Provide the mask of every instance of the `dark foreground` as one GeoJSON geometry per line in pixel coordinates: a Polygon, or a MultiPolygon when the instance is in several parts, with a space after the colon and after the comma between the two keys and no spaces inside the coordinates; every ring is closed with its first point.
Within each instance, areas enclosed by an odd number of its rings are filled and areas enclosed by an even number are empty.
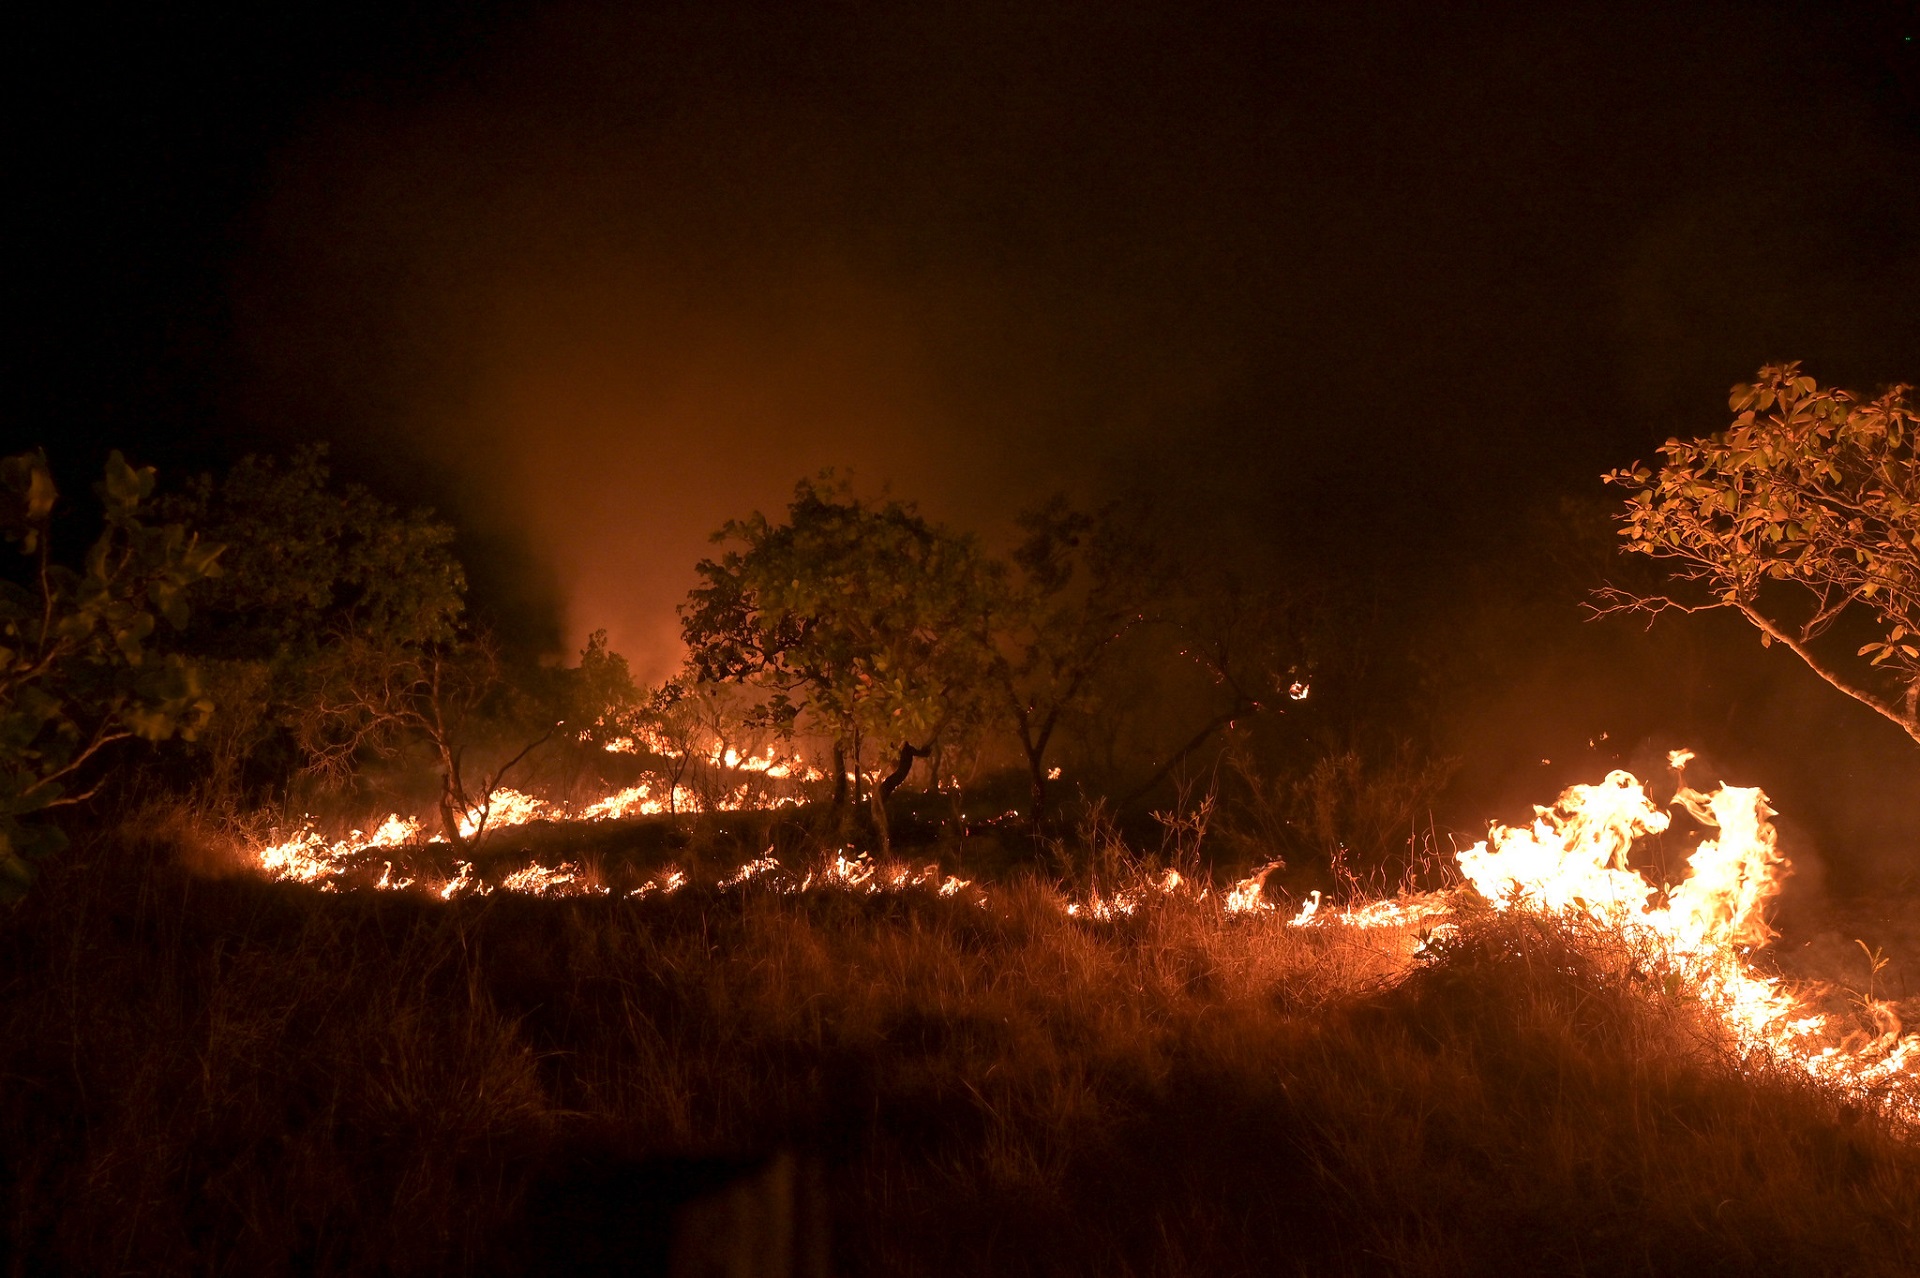
{"type": "Polygon", "coordinates": [[[158,1274],[660,1272],[665,1204],[776,1152],[831,1234],[796,1234],[839,1274],[1897,1274],[1920,1270],[1920,1149],[1793,1079],[1740,1070],[1689,1005],[1544,924],[1482,920],[1439,956],[1408,965],[1403,937],[1222,916],[1215,902],[1158,901],[1117,925],[1067,920],[1044,886],[995,886],[986,906],[929,892],[781,896],[756,887],[631,901],[340,895],[177,870],[167,841],[107,835],[72,849],[0,933],[0,1273],[158,1274]]]}

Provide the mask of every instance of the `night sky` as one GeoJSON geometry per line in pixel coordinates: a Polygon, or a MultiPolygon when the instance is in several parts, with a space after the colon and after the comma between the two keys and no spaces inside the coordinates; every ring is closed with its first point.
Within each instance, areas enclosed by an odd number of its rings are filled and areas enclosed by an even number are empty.
{"type": "MultiPolygon", "coordinates": [[[[1430,591],[1499,565],[1562,494],[1595,498],[1600,471],[1725,422],[1725,389],[1766,361],[1801,358],[1821,380],[1864,388],[1920,377],[1920,18],[1912,4],[1861,5],[688,5],[277,5],[253,13],[63,6],[7,21],[9,240],[0,414],[7,450],[44,443],[74,487],[113,445],[170,473],[326,438],[343,473],[459,522],[483,608],[534,642],[567,643],[602,625],[649,675],[676,661],[674,611],[709,532],[729,517],[778,504],[797,476],[834,464],[983,531],[1054,488],[1092,497],[1145,484],[1215,530],[1430,591]]],[[[1884,746],[1878,725],[1792,708],[1780,722],[1884,746]]],[[[1529,670],[1487,702],[1503,705],[1575,676],[1529,670]]],[[[1607,697],[1595,692],[1563,732],[1588,733],[1607,697]]],[[[1811,704],[1789,670],[1777,701],[1811,704]]]]}

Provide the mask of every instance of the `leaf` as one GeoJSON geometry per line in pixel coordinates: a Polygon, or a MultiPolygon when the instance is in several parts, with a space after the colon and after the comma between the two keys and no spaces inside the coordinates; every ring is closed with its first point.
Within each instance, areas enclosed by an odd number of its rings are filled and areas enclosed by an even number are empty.
{"type": "Polygon", "coordinates": [[[34,522],[44,521],[50,514],[57,499],[57,490],[43,453],[36,452],[30,465],[28,490],[26,500],[26,518],[34,522]]]}

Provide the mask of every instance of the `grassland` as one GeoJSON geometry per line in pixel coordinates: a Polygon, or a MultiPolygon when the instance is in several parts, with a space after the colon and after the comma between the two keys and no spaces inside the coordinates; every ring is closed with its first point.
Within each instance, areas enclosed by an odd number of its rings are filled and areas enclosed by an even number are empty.
{"type": "Polygon", "coordinates": [[[1406,933],[1226,916],[1211,898],[1158,898],[1112,923],[1066,917],[1047,883],[1011,875],[975,895],[686,889],[672,896],[436,899],[411,893],[327,893],[185,868],[205,854],[153,820],[84,838],[0,931],[0,1273],[237,1274],[584,1272],[597,1243],[630,1227],[634,1208],[597,1170],[789,1147],[820,1167],[831,1209],[835,1272],[872,1275],[1893,1274],[1920,1270],[1920,1147],[1800,1081],[1734,1058],[1684,993],[1651,986],[1607,945],[1537,920],[1470,917],[1457,938],[1416,960],[1406,933]]]}

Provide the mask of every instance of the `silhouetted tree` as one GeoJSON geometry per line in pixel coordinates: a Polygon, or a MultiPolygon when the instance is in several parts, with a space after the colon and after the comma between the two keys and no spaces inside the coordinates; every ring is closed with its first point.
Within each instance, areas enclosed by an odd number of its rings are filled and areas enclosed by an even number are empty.
{"type": "Polygon", "coordinates": [[[1049,750],[1064,722],[1089,704],[1096,693],[1096,677],[1124,634],[1146,621],[1165,590],[1165,564],[1151,537],[1142,532],[1148,521],[1139,501],[1109,503],[1093,514],[1076,510],[1059,495],[1018,517],[1024,537],[1011,553],[1012,567],[1004,600],[992,617],[990,666],[1003,714],[1019,746],[1028,772],[1032,822],[1038,831],[1047,809],[1049,750]]]}
{"type": "Polygon", "coordinates": [[[209,793],[231,800],[247,765],[282,741],[279,782],[297,766],[338,775],[352,765],[352,751],[339,748],[345,738],[314,731],[326,708],[385,695],[393,673],[458,640],[464,611],[465,574],[452,549],[454,530],[424,510],[401,512],[356,484],[332,484],[323,447],[304,448],[286,463],[248,456],[218,479],[205,474],[159,504],[168,517],[190,522],[229,547],[222,576],[210,586],[188,640],[222,706],[222,716],[204,742],[210,760],[209,793]]]}
{"type": "Polygon", "coordinates": [[[763,695],[755,711],[761,721],[788,735],[802,727],[820,731],[836,744],[836,767],[852,766],[857,793],[869,744],[894,771],[868,790],[883,847],[889,839],[884,800],[905,775],[899,766],[943,736],[975,731],[984,719],[990,618],[999,594],[997,576],[970,540],[925,520],[911,504],[892,500],[869,504],[830,476],[798,483],[784,523],[776,523],[759,513],[727,524],[714,539],[736,544],[721,557],[698,564],[701,582],[680,612],[691,666],[701,679],[749,684],[763,695]]]}
{"type": "Polygon", "coordinates": [[[1179,658],[1192,664],[1214,691],[1211,697],[1188,713],[1200,716],[1192,729],[1122,801],[1128,804],[1148,796],[1224,732],[1245,719],[1275,711],[1309,694],[1311,605],[1301,591],[1268,568],[1259,568],[1222,557],[1184,560],[1170,576],[1167,592],[1155,616],[1166,628],[1179,658]]]}

